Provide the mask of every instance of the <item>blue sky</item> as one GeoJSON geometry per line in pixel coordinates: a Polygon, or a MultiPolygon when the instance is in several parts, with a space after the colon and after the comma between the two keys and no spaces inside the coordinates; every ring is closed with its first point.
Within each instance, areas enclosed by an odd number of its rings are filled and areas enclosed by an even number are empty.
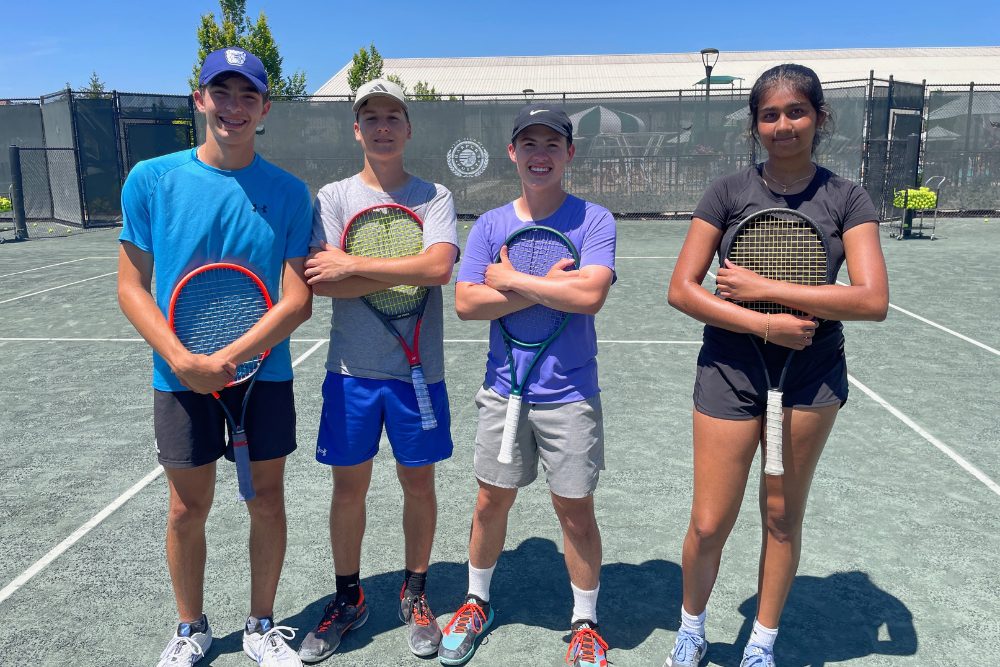
{"type": "MultiPolygon", "coordinates": [[[[349,2],[338,0],[247,0],[248,15],[265,12],[283,56],[286,71],[304,70],[309,91],[315,90],[346,63],[358,48],[374,42],[384,57],[421,57],[696,52],[708,45],[725,50],[742,50],[922,46],[1000,46],[998,5],[990,0],[883,2],[869,0],[698,2],[659,0],[603,1],[579,0],[575,2],[510,0],[500,3],[477,0],[349,2]]],[[[196,31],[201,14],[219,12],[217,0],[124,1],[6,0],[0,18],[0,97],[34,97],[59,90],[69,82],[74,88],[83,87],[94,70],[110,89],[132,92],[185,93],[197,50],[196,31]]]]}

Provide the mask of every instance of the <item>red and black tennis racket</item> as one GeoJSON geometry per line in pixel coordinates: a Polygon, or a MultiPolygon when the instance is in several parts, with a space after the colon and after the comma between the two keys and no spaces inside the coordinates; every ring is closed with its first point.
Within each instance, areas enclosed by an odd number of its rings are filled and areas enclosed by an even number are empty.
{"type": "MultiPolygon", "coordinates": [[[[410,366],[411,378],[420,413],[422,429],[429,430],[436,428],[437,422],[423,372],[419,349],[419,335],[429,291],[428,287],[399,285],[372,293],[361,298],[399,343],[410,366]],[[407,342],[393,322],[415,317],[416,321],[411,344],[407,342]]],[[[364,209],[355,215],[345,227],[340,245],[347,254],[366,257],[393,258],[420,254],[423,250],[423,223],[417,214],[405,206],[394,204],[384,204],[364,209]]]]}
{"type": "MultiPolygon", "coordinates": [[[[538,304],[501,316],[498,321],[508,355],[511,386],[498,461],[503,464],[512,464],[522,402],[522,395],[531,374],[552,343],[564,329],[571,314],[538,304]],[[523,373],[519,373],[514,355],[514,347],[535,351],[523,373]]],[[[573,268],[579,269],[580,261],[578,253],[572,242],[562,233],[549,227],[534,225],[517,230],[507,238],[508,257],[513,267],[519,272],[537,276],[545,276],[559,260],[570,258],[574,261],[573,268]]]]}
{"type": "MultiPolygon", "coordinates": [[[[264,283],[251,271],[238,265],[223,263],[213,263],[198,268],[185,275],[174,289],[169,306],[169,324],[186,349],[195,354],[211,355],[238,339],[257,323],[273,305],[264,283]]],[[[235,420],[217,391],[213,393],[224,413],[231,431],[238,480],[240,501],[249,501],[256,495],[253,486],[247,439],[243,428],[249,397],[259,369],[270,350],[265,351],[239,364],[233,379],[226,387],[251,382],[244,395],[239,422],[235,420]]]]}
{"type": "MultiPolygon", "coordinates": [[[[752,214],[739,223],[723,255],[733,263],[769,279],[805,285],[824,285],[832,282],[826,237],[814,221],[798,211],[781,208],[771,208],[752,214]]],[[[782,390],[786,375],[794,356],[794,349],[789,352],[777,385],[772,385],[763,354],[751,335],[768,387],[764,436],[765,450],[764,473],[770,475],[782,475],[784,471],[782,458],[783,430],[782,390]]],[[[807,314],[779,303],[763,301],[734,301],[740,306],[765,314],[787,313],[802,316],[807,314]]]]}

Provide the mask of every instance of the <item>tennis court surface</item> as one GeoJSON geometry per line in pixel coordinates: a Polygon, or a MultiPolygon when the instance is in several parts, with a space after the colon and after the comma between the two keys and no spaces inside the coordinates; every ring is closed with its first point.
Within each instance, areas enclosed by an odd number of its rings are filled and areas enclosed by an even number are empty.
{"type": "MultiPolygon", "coordinates": [[[[943,219],[935,240],[882,238],[889,269],[892,307],[886,322],[846,324],[851,393],[820,463],[806,520],[802,562],[783,619],[775,654],[779,665],[1000,665],[1000,589],[995,566],[1000,547],[1000,382],[1000,349],[993,254],[1000,245],[1000,221],[943,219]]],[[[0,663],[15,665],[154,665],[177,620],[162,546],[167,495],[153,447],[149,349],[118,310],[115,293],[117,230],[0,245],[0,663]]],[[[661,666],[679,625],[681,543],[687,524],[691,487],[691,393],[701,326],[666,305],[666,285],[687,226],[680,222],[624,221],[619,224],[618,281],[598,319],[608,461],[596,498],[606,554],[598,614],[616,667],[661,666]]],[[[471,665],[560,665],[566,649],[572,598],[562,559],[560,530],[543,483],[520,493],[492,590],[497,623],[471,665]]],[[[274,614],[279,623],[300,629],[293,646],[311,629],[334,587],[327,524],[331,474],[312,457],[320,408],[329,306],[319,299],[312,319],[293,335],[299,444],[286,472],[289,548],[274,614]]],[[[443,626],[465,592],[468,529],[477,486],[471,471],[475,421],[474,392],[482,380],[488,324],[458,321],[450,307],[454,289],[446,288],[446,349],[456,455],[438,467],[439,524],[428,584],[429,600],[443,626]]],[[[396,611],[402,573],[401,494],[386,447],[375,462],[361,577],[372,612],[367,625],[347,637],[328,665],[434,665],[409,654],[396,611]]],[[[205,608],[217,639],[201,665],[247,665],[240,638],[249,598],[246,510],[236,499],[235,470],[222,462],[210,529],[205,608]]],[[[728,546],[707,619],[710,664],[736,665],[754,619],[759,532],[754,484],[728,546]]]]}

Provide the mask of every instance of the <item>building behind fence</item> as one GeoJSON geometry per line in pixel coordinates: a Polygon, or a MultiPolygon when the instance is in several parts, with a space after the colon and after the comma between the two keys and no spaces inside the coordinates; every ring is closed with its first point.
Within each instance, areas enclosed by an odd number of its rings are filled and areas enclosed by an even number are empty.
{"type": "MultiPolygon", "coordinates": [[[[568,190],[606,206],[621,217],[687,217],[711,180],[763,158],[748,141],[746,94],[723,89],[708,96],[696,90],[581,94],[534,94],[529,101],[552,101],[564,107],[574,120],[576,155],[565,177],[568,190]]],[[[884,218],[900,215],[892,206],[893,191],[922,184],[932,177],[945,177],[938,208],[964,213],[1000,210],[1000,85],[936,86],[870,78],[866,80],[831,82],[823,84],[836,124],[818,150],[816,161],[864,185],[884,218]]],[[[0,105],[0,143],[19,147],[19,151],[0,151],[0,188],[6,192],[18,170],[21,177],[26,218],[52,219],[86,227],[120,223],[120,188],[131,167],[141,160],[190,147],[204,134],[203,117],[195,113],[189,96],[114,93],[98,95],[66,91],[34,100],[9,100],[0,105]],[[20,170],[9,163],[8,155],[18,155],[20,170]]],[[[520,190],[506,151],[512,121],[525,96],[462,96],[414,101],[409,106],[414,132],[406,154],[407,170],[451,188],[460,214],[475,215],[514,199],[520,190]]],[[[306,181],[312,191],[359,171],[362,155],[354,139],[350,98],[275,99],[257,139],[258,153],[306,181]]]]}

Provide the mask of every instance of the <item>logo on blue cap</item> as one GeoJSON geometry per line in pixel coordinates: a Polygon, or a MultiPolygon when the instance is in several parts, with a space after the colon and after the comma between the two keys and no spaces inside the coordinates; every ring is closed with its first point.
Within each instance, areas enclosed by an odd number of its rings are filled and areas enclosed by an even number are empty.
{"type": "Polygon", "coordinates": [[[206,85],[219,75],[225,73],[235,73],[247,78],[262,95],[268,92],[267,74],[263,64],[255,55],[243,49],[236,47],[227,47],[213,52],[207,55],[202,66],[199,78],[199,85],[206,85]]]}

